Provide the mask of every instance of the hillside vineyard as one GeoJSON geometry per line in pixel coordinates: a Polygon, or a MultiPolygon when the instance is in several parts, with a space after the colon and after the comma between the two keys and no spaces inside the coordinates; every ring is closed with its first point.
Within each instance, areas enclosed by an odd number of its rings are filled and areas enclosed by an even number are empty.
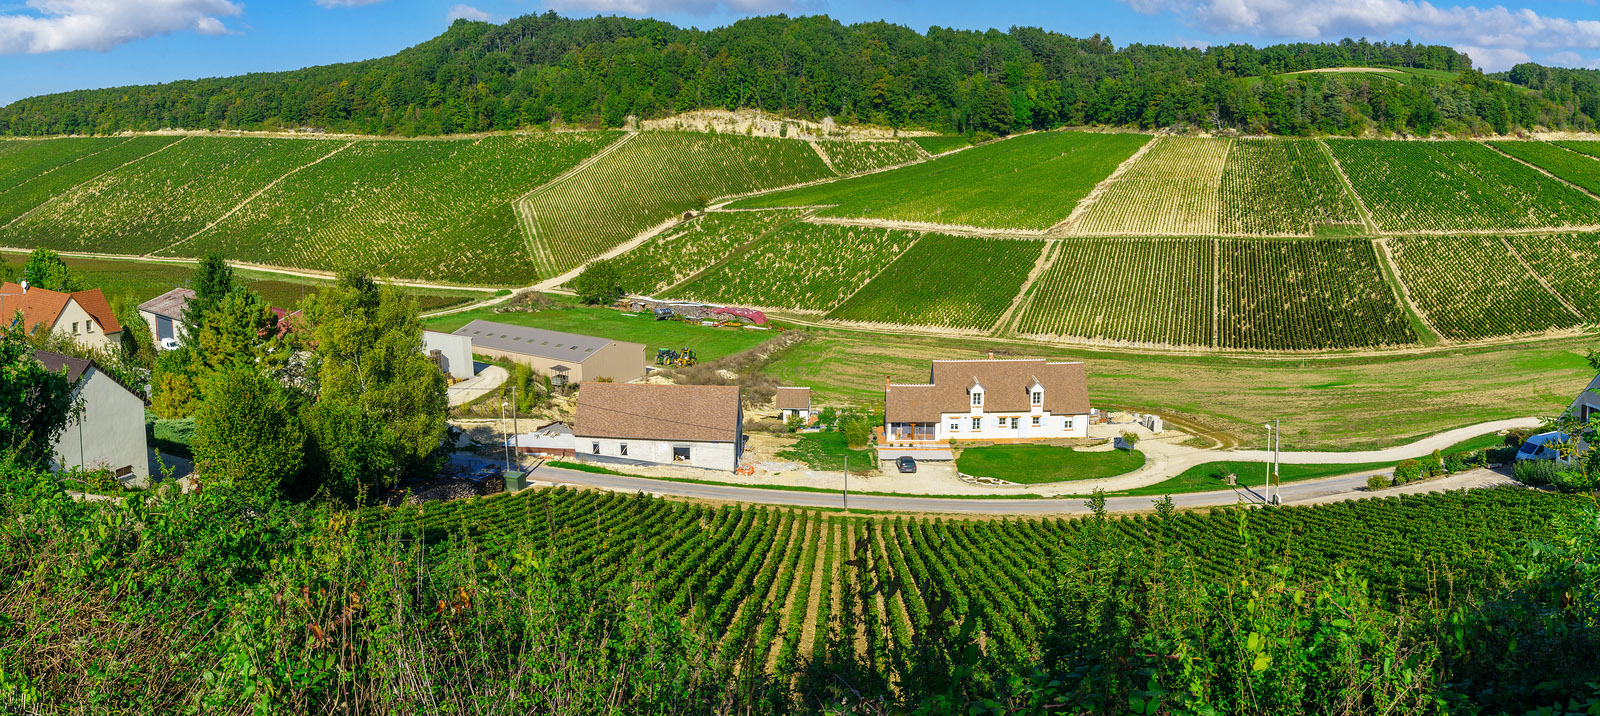
{"type": "Polygon", "coordinates": [[[1600,293],[1589,280],[1600,261],[1600,142],[1233,138],[1076,131],[1033,132],[971,146],[955,137],[820,140],[677,131],[536,133],[417,140],[177,135],[0,140],[0,246],[186,259],[215,251],[242,263],[326,271],[359,264],[389,277],[499,287],[562,284],[597,258],[614,258],[630,293],[734,304],[856,327],[1163,349],[1268,352],[1353,351],[1564,334],[1600,319],[1600,293]]]}

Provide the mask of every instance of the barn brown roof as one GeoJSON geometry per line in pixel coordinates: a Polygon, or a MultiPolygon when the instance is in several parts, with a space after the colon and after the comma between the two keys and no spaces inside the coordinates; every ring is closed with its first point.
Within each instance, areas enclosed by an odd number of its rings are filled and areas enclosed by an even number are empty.
{"type": "Polygon", "coordinates": [[[811,400],[810,387],[778,387],[776,394],[776,409],[781,410],[811,410],[811,400]]]}
{"type": "Polygon", "coordinates": [[[1042,359],[1014,360],[933,360],[929,384],[890,384],[886,391],[885,406],[887,422],[935,422],[944,413],[965,413],[971,409],[969,389],[974,385],[981,385],[984,391],[984,412],[1028,412],[1031,408],[1029,390],[1036,381],[1044,388],[1044,410],[1056,415],[1088,414],[1090,410],[1084,365],[1077,362],[1049,362],[1042,359]]]}
{"type": "Polygon", "coordinates": [[[740,389],[736,386],[698,386],[585,382],[579,392],[573,433],[580,437],[598,437],[711,442],[732,442],[738,439],[741,418],[740,389]]]}

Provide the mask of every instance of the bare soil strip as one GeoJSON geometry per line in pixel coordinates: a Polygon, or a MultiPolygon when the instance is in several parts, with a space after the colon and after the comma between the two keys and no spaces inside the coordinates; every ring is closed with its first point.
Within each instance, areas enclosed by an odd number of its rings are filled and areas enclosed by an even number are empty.
{"type": "Polygon", "coordinates": [[[1393,287],[1398,290],[1403,306],[1442,344],[1451,343],[1431,322],[1426,313],[1411,297],[1408,286],[1404,281],[1392,252],[1385,238],[1374,239],[1374,244],[1378,250],[1382,265],[1386,274],[1393,274],[1393,287]]]}
{"type": "Polygon", "coordinates": [[[199,230],[169,245],[148,253],[147,255],[154,255],[171,250],[212,229],[252,202],[258,197],[274,187],[287,178],[302,170],[315,165],[343,151],[353,145],[355,141],[350,141],[334,149],[328,153],[308,163],[290,170],[253,193],[199,230]]]}
{"type": "MultiPolygon", "coordinates": [[[[877,547],[887,571],[880,575],[881,580],[885,575],[900,586],[891,597],[886,597],[893,605],[898,605],[898,609],[888,609],[887,612],[897,621],[903,624],[908,635],[915,635],[916,625],[912,622],[909,609],[905,599],[906,592],[913,580],[911,575],[899,573],[890,558],[882,528],[891,524],[886,520],[877,523],[878,529],[874,530],[877,547]]],[[[909,648],[911,644],[899,644],[903,648],[909,648]]],[[[891,637],[895,630],[889,629],[891,637]]],[[[890,619],[886,618],[885,625],[890,619]]]]}
{"type": "Polygon", "coordinates": [[[1221,245],[1221,239],[1213,239],[1213,262],[1212,273],[1213,281],[1211,303],[1211,345],[1213,349],[1220,348],[1220,282],[1221,269],[1220,265],[1221,245]]]}
{"type": "Polygon", "coordinates": [[[1363,201],[1337,159],[1323,139],[1317,139],[1316,142],[1330,162],[1346,191],[1357,207],[1368,233],[1373,234],[1381,233],[1368,208],[1363,201]]]}
{"type": "Polygon", "coordinates": [[[1105,191],[1144,156],[1152,147],[1163,139],[1158,136],[1147,142],[1138,150],[1118,166],[1113,172],[1100,182],[1086,195],[1078,203],[1064,220],[1046,230],[1046,234],[1054,236],[1062,236],[1070,234],[1083,213],[1096,202],[1105,191]]]}
{"type": "Polygon", "coordinates": [[[844,173],[839,171],[832,163],[825,151],[823,151],[819,143],[814,141],[808,141],[807,143],[814,151],[829,170],[838,176],[844,176],[844,173]]]}
{"type": "Polygon", "coordinates": [[[1034,266],[1019,289],[1010,306],[986,333],[990,335],[999,335],[1007,331],[1014,319],[1020,317],[1020,308],[1031,299],[1031,288],[1037,280],[1053,263],[1055,257],[1061,252],[1057,250],[1057,241],[1047,239],[1034,266]]]}
{"type": "Polygon", "coordinates": [[[1038,240],[1046,237],[1045,232],[1016,229],[996,229],[964,225],[926,222],[882,219],[814,216],[809,220],[810,223],[925,232],[932,232],[960,236],[991,238],[1038,240]]]}
{"type": "MultiPolygon", "coordinates": [[[[130,160],[87,179],[65,190],[60,194],[53,196],[35,207],[0,226],[1,230],[32,215],[44,207],[49,205],[67,193],[80,186],[96,181],[101,177],[161,152],[184,141],[189,137],[183,137],[172,143],[165,145],[150,152],[130,160]]],[[[94,155],[87,155],[78,159],[86,158],[94,155]]]]}
{"type": "Polygon", "coordinates": [[[1527,272],[1538,283],[1568,311],[1581,320],[1587,320],[1587,317],[1549,284],[1546,279],[1535,270],[1506,238],[1501,236],[1500,240],[1510,253],[1527,272]]]}
{"type": "MultiPolygon", "coordinates": [[[[795,549],[799,541],[796,537],[802,521],[791,514],[787,518],[790,522],[788,527],[789,535],[782,553],[769,549],[760,567],[751,574],[751,583],[758,582],[768,569],[777,569],[772,582],[764,593],[760,594],[749,593],[730,618],[729,625],[737,624],[747,611],[764,607],[771,608],[778,585],[791,552],[795,549]],[[778,566],[773,566],[775,560],[778,566]]],[[[762,620],[753,620],[747,627],[750,636],[758,636],[762,620]]],[[[747,660],[740,654],[733,670],[736,675],[741,673],[747,660]]],[[[724,635],[724,639],[732,639],[737,637],[730,632],[724,635]]],[[[751,651],[760,649],[760,644],[750,644],[751,651]]]]}

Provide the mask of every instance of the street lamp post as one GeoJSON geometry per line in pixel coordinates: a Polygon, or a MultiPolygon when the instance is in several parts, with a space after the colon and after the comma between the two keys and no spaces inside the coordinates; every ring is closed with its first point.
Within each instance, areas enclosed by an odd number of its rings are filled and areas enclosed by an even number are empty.
{"type": "Polygon", "coordinates": [[[844,512],[848,513],[848,454],[843,457],[843,506],[844,512]]]}
{"type": "Polygon", "coordinates": [[[1268,443],[1268,448],[1272,453],[1272,461],[1268,468],[1265,502],[1269,504],[1278,504],[1278,499],[1274,494],[1273,483],[1279,476],[1279,466],[1281,446],[1281,419],[1275,419],[1273,423],[1263,425],[1267,431],[1268,443]]]}

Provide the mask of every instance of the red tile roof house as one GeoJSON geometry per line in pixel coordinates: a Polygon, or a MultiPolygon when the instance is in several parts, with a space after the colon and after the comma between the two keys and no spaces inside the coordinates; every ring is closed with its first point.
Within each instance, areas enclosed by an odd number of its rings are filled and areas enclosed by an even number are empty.
{"type": "Polygon", "coordinates": [[[31,334],[38,330],[65,333],[72,336],[81,345],[91,348],[112,349],[119,343],[122,328],[103,293],[98,289],[69,293],[65,293],[7,282],[0,285],[0,324],[9,326],[17,315],[21,314],[25,332],[31,334]]]}
{"type": "Polygon", "coordinates": [[[739,387],[584,382],[579,390],[573,434],[577,456],[581,460],[625,464],[676,464],[714,470],[736,471],[740,464],[744,447],[743,416],[739,387]]]}
{"type": "Polygon", "coordinates": [[[1090,410],[1084,365],[1078,362],[1048,362],[1042,359],[986,360],[933,360],[929,384],[887,384],[885,396],[885,440],[892,444],[925,444],[931,447],[952,439],[1008,442],[1087,437],[1090,410]]]}

